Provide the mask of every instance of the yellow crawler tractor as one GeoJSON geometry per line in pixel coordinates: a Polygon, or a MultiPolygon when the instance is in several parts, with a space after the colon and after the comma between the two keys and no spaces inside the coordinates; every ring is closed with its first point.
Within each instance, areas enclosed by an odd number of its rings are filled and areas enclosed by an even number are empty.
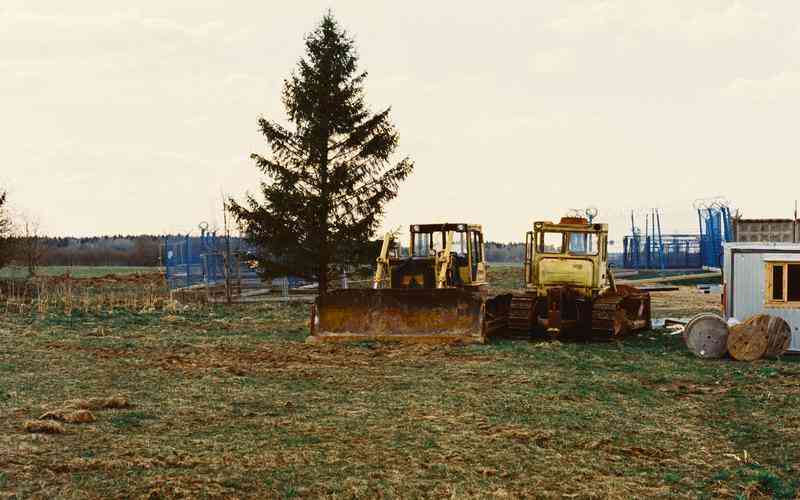
{"type": "Polygon", "coordinates": [[[526,234],[524,273],[526,289],[524,294],[514,294],[507,325],[511,330],[544,331],[554,339],[562,333],[596,334],[613,339],[651,326],[649,293],[640,291],[633,287],[615,284],[612,272],[608,264],[608,224],[592,223],[581,217],[563,217],[559,223],[535,222],[532,231],[526,234]]]}
{"type": "Polygon", "coordinates": [[[365,340],[434,343],[450,342],[483,343],[492,331],[505,327],[511,295],[489,299],[483,248],[483,233],[480,225],[447,223],[410,226],[410,243],[405,256],[396,234],[388,233],[384,239],[371,289],[340,289],[319,296],[312,308],[310,341],[356,341],[365,340]]]}

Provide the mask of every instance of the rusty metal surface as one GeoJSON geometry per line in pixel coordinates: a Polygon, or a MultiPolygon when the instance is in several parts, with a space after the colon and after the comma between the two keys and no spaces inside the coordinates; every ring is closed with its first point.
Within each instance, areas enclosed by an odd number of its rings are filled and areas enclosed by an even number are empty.
{"type": "MultiPolygon", "coordinates": [[[[489,336],[506,329],[509,324],[509,315],[511,307],[512,298],[512,294],[501,294],[490,298],[485,298],[484,309],[484,320],[483,330],[486,336],[489,336]]],[[[486,294],[483,292],[482,297],[486,294]]]]}
{"type": "Polygon", "coordinates": [[[508,327],[513,330],[524,331],[532,331],[536,320],[535,315],[536,303],[537,299],[535,295],[514,295],[511,301],[508,319],[508,327]]]}
{"type": "Polygon", "coordinates": [[[616,292],[609,289],[597,299],[593,305],[592,318],[592,330],[597,331],[603,331],[613,337],[620,337],[650,327],[651,323],[651,301],[649,293],[641,291],[633,287],[625,285],[618,285],[616,292]]]}
{"type": "Polygon", "coordinates": [[[459,289],[349,289],[335,291],[317,298],[312,316],[312,341],[342,341],[365,340],[420,342],[484,342],[486,334],[484,320],[485,305],[480,293],[459,289]]]}
{"type": "Polygon", "coordinates": [[[651,327],[651,307],[649,294],[628,286],[619,286],[617,294],[609,289],[595,299],[584,298],[579,291],[571,287],[552,287],[544,297],[514,295],[510,311],[508,326],[514,330],[539,331],[548,333],[552,338],[556,338],[563,332],[573,336],[604,336],[610,338],[621,337],[651,327]]]}

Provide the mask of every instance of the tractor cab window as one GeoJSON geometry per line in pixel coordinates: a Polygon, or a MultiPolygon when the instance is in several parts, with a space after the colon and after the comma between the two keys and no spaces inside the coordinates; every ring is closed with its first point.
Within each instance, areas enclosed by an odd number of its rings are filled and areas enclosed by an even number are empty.
{"type": "Polygon", "coordinates": [[[443,250],[445,245],[445,233],[439,232],[430,232],[426,233],[414,233],[414,243],[412,251],[412,257],[430,257],[435,256],[437,252],[443,250]]]}
{"type": "Polygon", "coordinates": [[[430,250],[432,246],[431,237],[431,233],[415,233],[412,251],[412,256],[417,257],[428,257],[430,250]]]}
{"type": "MultiPolygon", "coordinates": [[[[437,231],[428,233],[414,233],[413,257],[431,257],[436,255],[440,251],[444,250],[446,244],[447,232],[437,231]]],[[[466,258],[468,254],[468,237],[467,232],[453,232],[453,236],[451,250],[456,256],[466,258]]]]}
{"type": "Polygon", "coordinates": [[[563,253],[563,247],[564,233],[556,232],[544,232],[539,234],[538,251],[541,253],[563,253]]]}
{"type": "Polygon", "coordinates": [[[466,232],[454,232],[453,237],[451,251],[460,257],[467,257],[467,252],[468,238],[466,232]]]}
{"type": "Polygon", "coordinates": [[[483,259],[483,245],[482,236],[480,232],[475,231],[470,233],[471,235],[472,258],[470,264],[472,276],[473,280],[477,279],[477,273],[478,265],[483,259]]]}
{"type": "Polygon", "coordinates": [[[446,238],[446,234],[441,232],[435,232],[431,234],[431,244],[430,248],[429,255],[434,255],[438,252],[444,250],[445,246],[446,238]]]}
{"type": "Polygon", "coordinates": [[[573,255],[597,255],[599,250],[598,235],[594,233],[569,233],[569,253],[573,255]]]}

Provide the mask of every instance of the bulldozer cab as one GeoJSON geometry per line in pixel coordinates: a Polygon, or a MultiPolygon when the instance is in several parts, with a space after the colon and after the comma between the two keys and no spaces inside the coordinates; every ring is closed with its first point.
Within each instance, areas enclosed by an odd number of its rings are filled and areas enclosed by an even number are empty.
{"type": "Polygon", "coordinates": [[[591,223],[586,219],[575,217],[565,217],[558,223],[541,221],[534,223],[534,230],[527,233],[524,259],[526,288],[540,296],[546,295],[548,289],[552,287],[568,286],[586,297],[595,295],[608,283],[607,252],[608,228],[607,224],[591,223]]]}
{"type": "Polygon", "coordinates": [[[446,223],[448,224],[426,224],[410,226],[409,257],[402,257],[395,236],[388,233],[381,254],[377,259],[378,265],[375,282],[376,288],[386,285],[385,279],[388,275],[388,288],[429,288],[475,287],[486,284],[486,266],[484,260],[482,229],[480,225],[446,223]]]}

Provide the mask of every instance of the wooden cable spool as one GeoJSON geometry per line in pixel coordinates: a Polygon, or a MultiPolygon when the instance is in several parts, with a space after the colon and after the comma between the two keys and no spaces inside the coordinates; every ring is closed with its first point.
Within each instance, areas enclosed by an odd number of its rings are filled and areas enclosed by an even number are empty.
{"type": "Polygon", "coordinates": [[[683,333],[683,337],[687,346],[696,356],[708,359],[719,358],[724,357],[728,349],[727,346],[728,341],[729,329],[725,320],[719,315],[712,313],[702,313],[695,316],[687,323],[683,333]]]}
{"type": "Polygon", "coordinates": [[[752,361],[764,357],[773,358],[782,355],[789,347],[791,336],[791,327],[786,321],[779,317],[763,314],[750,317],[745,321],[732,327],[727,341],[727,348],[733,358],[742,361],[752,361]]]}

